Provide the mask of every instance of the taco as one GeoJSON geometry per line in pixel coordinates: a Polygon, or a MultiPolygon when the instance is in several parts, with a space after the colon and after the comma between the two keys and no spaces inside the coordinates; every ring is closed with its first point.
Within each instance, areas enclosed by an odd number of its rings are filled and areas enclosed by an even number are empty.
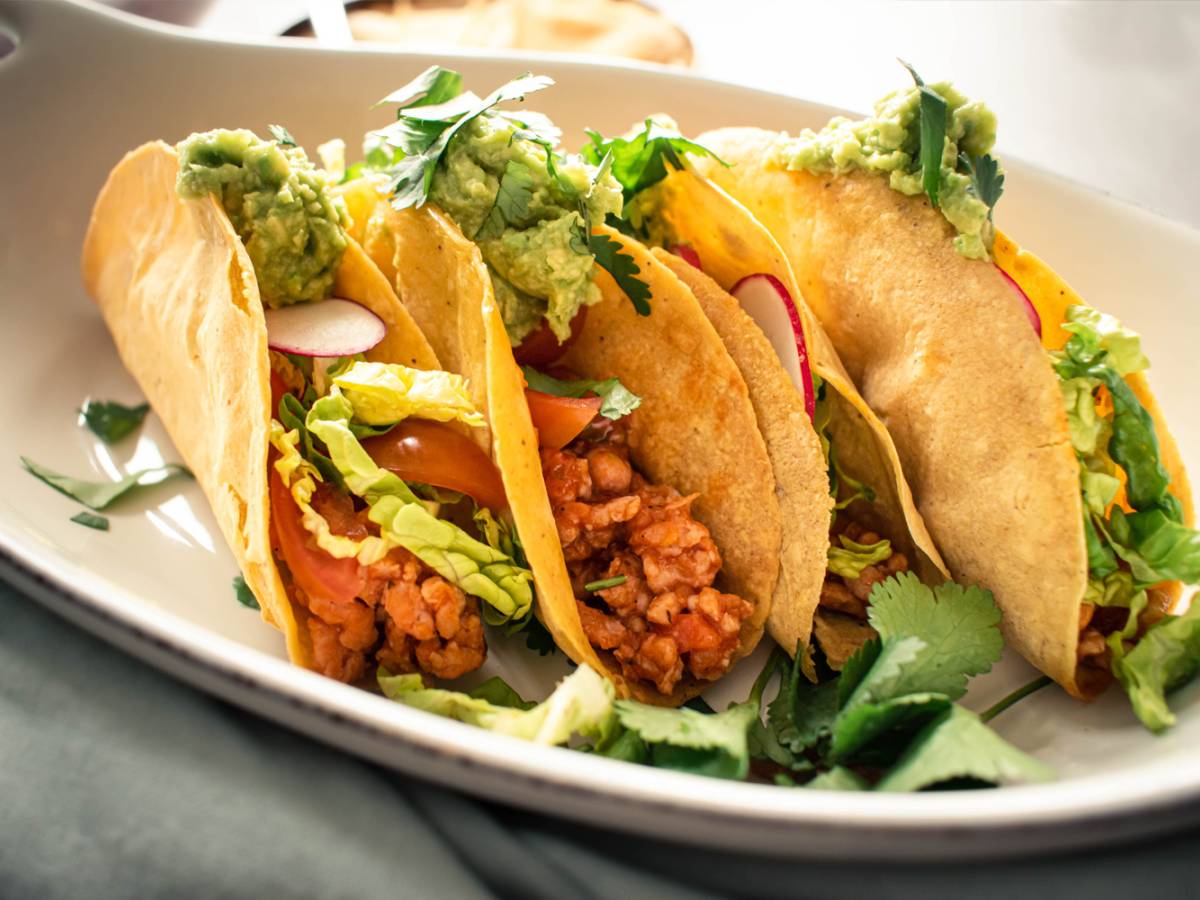
{"type": "MultiPolygon", "coordinates": [[[[573,660],[607,673],[622,693],[651,703],[676,704],[702,691],[755,647],[771,609],[819,592],[828,524],[828,490],[818,444],[809,424],[807,446],[791,466],[795,497],[788,510],[804,524],[799,551],[784,554],[786,577],[781,576],[781,526],[775,474],[744,378],[687,285],[635,240],[599,223],[621,207],[621,189],[606,165],[594,166],[556,149],[557,132],[537,113],[501,111],[496,105],[549,84],[528,75],[482,99],[464,93],[457,73],[435,67],[391,97],[401,108],[396,125],[368,135],[361,179],[382,191],[363,228],[363,243],[382,270],[394,276],[397,292],[449,370],[466,374],[487,410],[514,516],[536,582],[539,617],[573,660]]],[[[361,197],[353,179],[345,189],[361,197]]]]}
{"type": "Polygon", "coordinates": [[[990,154],[997,127],[993,113],[945,83],[926,86],[918,77],[916,86],[887,95],[865,121],[836,118],[819,131],[804,130],[797,138],[749,128],[721,129],[699,138],[729,165],[697,159],[696,168],[743,203],[778,240],[809,303],[866,400],[890,429],[920,509],[954,576],[989,587],[1003,611],[1006,637],[1030,661],[1077,697],[1093,698],[1116,674],[1134,698],[1135,710],[1148,722],[1155,717],[1135,687],[1147,664],[1180,676],[1196,668],[1166,636],[1180,582],[1200,581],[1200,538],[1194,530],[1191,492],[1175,446],[1142,373],[1148,365],[1135,335],[1114,319],[1085,305],[1050,268],[993,228],[993,209],[1003,187],[1003,170],[990,154]],[[1136,651],[1154,633],[1153,650],[1136,651]]]}
{"type": "MultiPolygon", "coordinates": [[[[866,618],[873,585],[896,573],[911,570],[927,583],[941,583],[949,576],[917,510],[887,430],[858,393],[821,328],[805,304],[788,263],[775,240],[741,204],[690,169],[689,156],[710,157],[707,147],[682,137],[669,117],[654,116],[622,138],[606,139],[594,131],[584,155],[595,162],[610,154],[624,190],[623,227],[654,247],[654,256],[686,282],[729,350],[747,382],[780,484],[788,483],[782,472],[799,456],[793,441],[816,429],[827,470],[832,505],[826,566],[819,590],[804,595],[804,601],[775,607],[767,626],[775,641],[792,653],[816,640],[830,666],[837,671],[872,632],[866,618]],[[757,321],[772,322],[775,342],[768,341],[757,321]]],[[[787,493],[780,491],[785,508],[785,552],[801,543],[799,533],[788,531],[787,493]]]]}
{"type": "Polygon", "coordinates": [[[347,213],[326,179],[282,131],[272,142],[244,130],[195,134],[175,148],[159,141],[134,149],[113,169],[95,205],[83,252],[83,275],[122,356],[200,484],[264,618],[283,632],[292,661],[343,681],[356,682],[376,668],[454,678],[481,665],[487,652],[483,622],[519,621],[530,614],[532,577],[522,563],[483,417],[472,405],[464,378],[439,370],[437,356],[381,274],[344,228],[347,213]],[[279,351],[281,328],[290,352],[279,351]]]}

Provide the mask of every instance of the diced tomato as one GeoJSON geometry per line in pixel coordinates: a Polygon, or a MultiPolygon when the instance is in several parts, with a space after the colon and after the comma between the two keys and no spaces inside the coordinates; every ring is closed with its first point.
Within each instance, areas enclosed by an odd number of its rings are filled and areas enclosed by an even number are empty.
{"type": "Polygon", "coordinates": [[[537,431],[539,446],[549,448],[560,449],[572,441],[597,416],[603,400],[596,396],[579,398],[559,397],[526,388],[525,394],[533,423],[537,431]]]}
{"type": "Polygon", "coordinates": [[[582,305],[570,322],[571,334],[565,342],[560,343],[545,319],[539,328],[525,337],[514,350],[514,357],[519,365],[528,365],[540,369],[560,359],[577,339],[586,321],[587,307],[582,305]]]}
{"type": "Polygon", "coordinates": [[[395,473],[404,480],[433,485],[469,495],[481,505],[495,512],[503,511],[508,505],[500,473],[486,452],[465,435],[442,423],[408,418],[385,434],[364,439],[361,444],[378,465],[395,473]]]}
{"type": "Polygon", "coordinates": [[[671,624],[671,633],[677,643],[680,652],[701,651],[712,651],[720,648],[721,638],[716,628],[701,615],[693,613],[684,613],[677,616],[671,624]]]}
{"type": "Polygon", "coordinates": [[[270,413],[271,417],[278,417],[278,413],[280,402],[284,394],[288,393],[288,388],[279,374],[272,370],[270,374],[271,402],[271,408],[270,413]]]}
{"type": "Polygon", "coordinates": [[[351,603],[363,591],[364,581],[359,564],[354,558],[340,559],[334,557],[316,545],[311,535],[303,526],[300,509],[280,476],[271,466],[270,478],[271,519],[279,549],[295,582],[307,595],[339,603],[351,603]]]}

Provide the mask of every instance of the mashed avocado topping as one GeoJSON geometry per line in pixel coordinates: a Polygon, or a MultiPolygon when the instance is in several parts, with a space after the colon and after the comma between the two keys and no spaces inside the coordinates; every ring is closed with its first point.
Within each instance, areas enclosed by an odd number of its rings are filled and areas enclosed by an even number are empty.
{"type": "Polygon", "coordinates": [[[545,320],[560,342],[570,337],[570,322],[581,307],[598,301],[601,293],[591,280],[596,263],[608,270],[642,314],[648,314],[646,285],[636,278],[638,268],[607,235],[593,233],[592,226],[621,211],[621,190],[610,172],[610,164],[590,165],[577,155],[565,155],[555,148],[562,133],[543,115],[528,111],[513,112],[497,108],[500,103],[519,100],[554,83],[548,78],[524,74],[482,98],[464,89],[461,74],[435,65],[380,102],[399,106],[396,123],[366,135],[363,164],[347,172],[386,176],[383,189],[397,210],[433,202],[451,217],[467,237],[478,244],[489,271],[510,340],[517,345],[545,320]]]}
{"type": "Polygon", "coordinates": [[[586,220],[603,222],[607,214],[621,212],[621,190],[613,177],[573,155],[564,157],[524,135],[520,126],[510,118],[488,112],[469,121],[449,143],[432,179],[429,199],[450,215],[468,237],[476,241],[487,264],[510,339],[516,344],[537,327],[544,316],[560,341],[570,336],[570,321],[581,306],[597,302],[600,292],[592,281],[594,257],[579,236],[586,220]]]}
{"type": "Polygon", "coordinates": [[[835,116],[821,131],[803,130],[798,137],[784,139],[778,147],[778,163],[791,170],[843,174],[856,170],[887,175],[891,188],[911,196],[925,192],[958,232],[954,246],[964,257],[987,260],[993,238],[990,213],[1002,189],[1003,173],[989,154],[996,136],[996,116],[984,103],[970,100],[946,81],[928,86],[919,81],[915,86],[891,92],[875,104],[875,115],[858,120],[835,116]],[[938,163],[939,177],[931,180],[925,173],[924,150],[938,163]],[[925,147],[926,141],[932,141],[932,151],[925,147]]]}
{"type": "Polygon", "coordinates": [[[217,196],[243,241],[254,268],[263,302],[273,308],[326,298],[330,294],[338,264],[347,245],[345,204],[329,192],[330,183],[326,175],[311,164],[301,148],[276,141],[264,141],[248,130],[218,130],[194,134],[179,144],[180,165],[176,189],[183,197],[196,198],[211,194],[217,196]]]}

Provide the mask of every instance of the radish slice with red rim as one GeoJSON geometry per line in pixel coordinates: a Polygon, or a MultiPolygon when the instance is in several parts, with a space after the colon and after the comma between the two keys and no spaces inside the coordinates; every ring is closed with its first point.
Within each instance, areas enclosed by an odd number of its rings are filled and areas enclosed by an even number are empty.
{"type": "Polygon", "coordinates": [[[386,325],[377,315],[359,304],[339,298],[330,298],[325,300],[265,310],[264,315],[267,329],[268,345],[273,350],[306,357],[335,358],[363,353],[380,343],[386,335],[386,325]]]}
{"type": "Polygon", "coordinates": [[[686,244],[679,244],[670,248],[671,253],[680,257],[695,268],[699,270],[703,271],[699,255],[695,249],[686,244]]]}
{"type": "Polygon", "coordinates": [[[806,411],[811,419],[815,413],[815,395],[809,359],[799,311],[786,287],[773,275],[762,273],[743,277],[730,292],[765,334],[796,388],[803,394],[806,411]]]}
{"type": "Polygon", "coordinates": [[[1010,275],[997,265],[996,268],[1005,279],[1009,285],[1013,288],[1023,301],[1026,314],[1035,332],[1039,338],[1042,336],[1042,326],[1040,317],[1035,307],[1019,284],[1010,275]]]}

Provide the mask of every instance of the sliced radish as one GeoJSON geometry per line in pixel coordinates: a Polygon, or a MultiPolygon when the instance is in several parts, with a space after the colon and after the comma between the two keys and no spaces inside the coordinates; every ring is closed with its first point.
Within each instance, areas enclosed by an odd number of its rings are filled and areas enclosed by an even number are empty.
{"type": "Polygon", "coordinates": [[[301,356],[330,358],[353,355],[367,351],[382,341],[386,333],[385,323],[371,311],[356,303],[338,298],[332,298],[321,301],[265,310],[269,347],[274,350],[301,356]]]}
{"type": "Polygon", "coordinates": [[[696,250],[687,244],[679,244],[670,248],[671,253],[678,256],[691,265],[699,270],[703,271],[700,257],[696,250]]]}
{"type": "Polygon", "coordinates": [[[783,284],[773,275],[760,273],[747,276],[734,285],[731,293],[764,332],[796,388],[803,393],[805,408],[811,419],[815,413],[815,395],[807,349],[799,312],[793,299],[783,284]]]}
{"type": "Polygon", "coordinates": [[[1024,304],[1026,314],[1035,332],[1040,338],[1042,335],[1042,326],[1040,317],[1035,307],[1018,283],[1006,272],[998,266],[995,266],[1000,273],[1021,298],[1024,304]]]}

